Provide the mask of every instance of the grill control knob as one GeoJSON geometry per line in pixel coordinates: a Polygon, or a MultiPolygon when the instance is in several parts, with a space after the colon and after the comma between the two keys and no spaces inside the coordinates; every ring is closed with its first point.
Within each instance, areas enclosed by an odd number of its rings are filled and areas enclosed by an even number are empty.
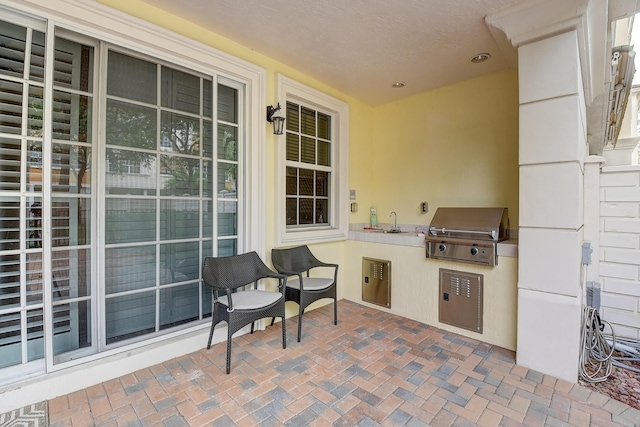
{"type": "Polygon", "coordinates": [[[446,245],[444,243],[440,243],[438,247],[438,250],[442,252],[444,252],[446,249],[446,245]]]}
{"type": "Polygon", "coordinates": [[[474,256],[478,254],[478,248],[474,246],[472,247],[471,247],[470,251],[471,255],[475,255],[474,256]]]}

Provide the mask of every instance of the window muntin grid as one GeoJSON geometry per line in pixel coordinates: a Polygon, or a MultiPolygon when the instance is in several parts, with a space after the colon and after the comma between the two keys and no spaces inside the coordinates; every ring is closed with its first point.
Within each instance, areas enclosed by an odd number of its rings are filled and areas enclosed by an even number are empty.
{"type": "Polygon", "coordinates": [[[331,158],[331,116],[303,105],[288,101],[286,111],[286,176],[285,180],[286,194],[285,209],[287,227],[312,226],[326,226],[330,224],[331,212],[330,202],[332,169],[331,158]]]}

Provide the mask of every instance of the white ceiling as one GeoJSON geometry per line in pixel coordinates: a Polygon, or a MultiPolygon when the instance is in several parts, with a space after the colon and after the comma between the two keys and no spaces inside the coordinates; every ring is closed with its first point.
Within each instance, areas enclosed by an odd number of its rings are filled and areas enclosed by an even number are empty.
{"type": "Polygon", "coordinates": [[[294,68],[344,93],[374,106],[508,68],[508,64],[493,38],[484,19],[487,15],[524,0],[313,0],[144,0],[149,4],[183,18],[294,68]],[[491,53],[491,60],[481,64],[471,64],[470,59],[476,53],[491,53]],[[390,87],[395,82],[403,82],[406,86],[400,90],[390,87]]]}

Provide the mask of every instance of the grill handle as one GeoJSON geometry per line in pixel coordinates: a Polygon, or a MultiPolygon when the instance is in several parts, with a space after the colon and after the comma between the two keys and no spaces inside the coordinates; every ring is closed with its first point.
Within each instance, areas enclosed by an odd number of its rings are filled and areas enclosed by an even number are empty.
{"type": "Polygon", "coordinates": [[[495,230],[488,231],[466,230],[449,229],[442,227],[443,228],[429,227],[429,232],[436,237],[438,232],[446,233],[447,232],[459,233],[476,234],[489,235],[492,239],[496,240],[496,234],[495,230]]]}

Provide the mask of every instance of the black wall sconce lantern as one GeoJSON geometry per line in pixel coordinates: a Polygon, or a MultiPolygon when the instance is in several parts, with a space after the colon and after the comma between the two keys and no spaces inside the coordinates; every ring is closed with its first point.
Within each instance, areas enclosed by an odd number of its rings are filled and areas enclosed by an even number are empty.
{"type": "Polygon", "coordinates": [[[276,135],[283,135],[283,130],[285,118],[286,117],[278,116],[273,117],[275,113],[281,109],[279,102],[276,107],[271,106],[267,106],[267,122],[273,123],[274,131],[273,133],[276,135]]]}

